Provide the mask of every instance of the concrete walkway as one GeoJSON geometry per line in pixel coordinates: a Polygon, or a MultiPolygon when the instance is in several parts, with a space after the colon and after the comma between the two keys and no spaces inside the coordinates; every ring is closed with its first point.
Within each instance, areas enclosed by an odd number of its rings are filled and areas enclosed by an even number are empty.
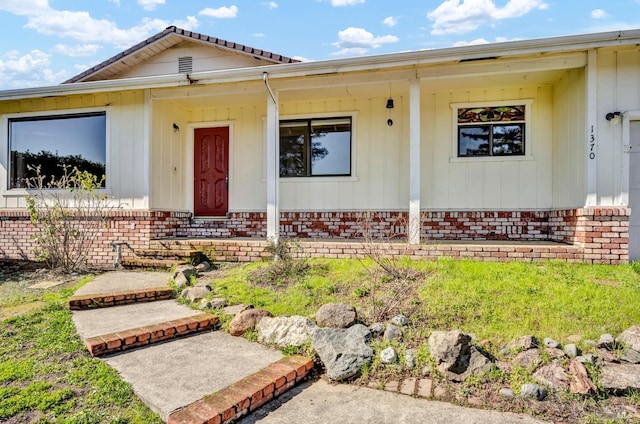
{"type": "Polygon", "coordinates": [[[123,352],[104,356],[103,360],[118,371],[144,403],[170,423],[184,423],[221,422],[240,419],[243,424],[315,423],[338,422],[347,424],[378,423],[479,423],[535,424],[543,423],[528,416],[460,407],[446,403],[349,385],[333,385],[321,380],[296,386],[307,374],[313,365],[309,358],[294,357],[283,359],[280,352],[229,334],[223,331],[204,331],[184,337],[172,332],[168,339],[163,335],[154,343],[155,330],[170,322],[172,330],[177,329],[182,321],[202,314],[172,300],[161,300],[107,307],[106,298],[118,299],[123,292],[158,290],[165,288],[170,274],[154,272],[109,272],[99,276],[76,292],[78,298],[96,295],[100,300],[90,304],[90,310],[73,310],[73,320],[79,334],[85,340],[122,338],[123,352]],[[125,348],[124,338],[131,337],[135,343],[140,336],[148,333],[152,344],[142,346],[134,343],[125,348]]]}

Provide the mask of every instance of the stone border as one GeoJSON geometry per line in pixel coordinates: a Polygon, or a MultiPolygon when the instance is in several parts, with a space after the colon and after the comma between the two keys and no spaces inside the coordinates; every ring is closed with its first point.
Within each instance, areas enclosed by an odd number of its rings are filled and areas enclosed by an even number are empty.
{"type": "Polygon", "coordinates": [[[162,287],[148,288],[140,290],[124,290],[105,293],[78,295],[74,295],[68,300],[69,310],[83,310],[95,308],[107,307],[138,303],[172,299],[173,295],[173,289],[164,286],[162,287]]]}
{"type": "Polygon", "coordinates": [[[203,398],[169,415],[168,424],[222,424],[232,422],[265,404],[293,387],[307,376],[314,366],[313,359],[300,356],[294,356],[282,359],[243,379],[217,392],[203,398]]]}
{"type": "Polygon", "coordinates": [[[152,325],[87,338],[84,343],[91,355],[95,357],[131,349],[195,333],[213,329],[218,321],[218,317],[205,313],[193,316],[169,321],[152,325]]]}

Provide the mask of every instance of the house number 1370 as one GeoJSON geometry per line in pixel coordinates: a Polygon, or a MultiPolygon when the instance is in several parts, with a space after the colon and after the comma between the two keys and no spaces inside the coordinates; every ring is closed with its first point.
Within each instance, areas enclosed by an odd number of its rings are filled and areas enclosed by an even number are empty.
{"type": "Polygon", "coordinates": [[[590,160],[594,160],[596,156],[595,151],[595,137],[594,128],[592,125],[591,127],[589,139],[589,158],[590,160]]]}

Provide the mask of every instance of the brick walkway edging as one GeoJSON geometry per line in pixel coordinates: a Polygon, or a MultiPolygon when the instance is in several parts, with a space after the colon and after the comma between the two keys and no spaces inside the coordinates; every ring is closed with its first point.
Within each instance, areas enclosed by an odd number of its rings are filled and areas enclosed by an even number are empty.
{"type": "Polygon", "coordinates": [[[243,379],[217,392],[203,398],[169,415],[168,424],[222,424],[230,422],[255,410],[293,387],[304,378],[313,368],[314,364],[312,359],[300,356],[293,356],[282,359],[243,379]]]}

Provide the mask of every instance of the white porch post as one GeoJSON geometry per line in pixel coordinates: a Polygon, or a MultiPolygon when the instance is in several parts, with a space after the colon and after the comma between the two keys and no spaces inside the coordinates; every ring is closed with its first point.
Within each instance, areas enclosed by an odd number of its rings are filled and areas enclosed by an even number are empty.
{"type": "Polygon", "coordinates": [[[409,103],[410,125],[409,131],[410,145],[409,153],[410,155],[410,161],[409,165],[410,169],[409,188],[410,199],[409,210],[409,219],[408,242],[411,244],[420,244],[421,223],[420,210],[420,180],[421,176],[420,137],[421,132],[420,127],[420,79],[412,79],[410,83],[409,103]]]}
{"type": "Polygon", "coordinates": [[[586,163],[586,193],[585,206],[596,206],[598,202],[597,189],[598,140],[597,139],[598,134],[597,125],[598,118],[597,113],[597,51],[594,49],[588,50],[586,76],[586,163]]]}
{"type": "Polygon", "coordinates": [[[267,238],[277,243],[279,236],[279,227],[280,223],[279,210],[279,128],[278,124],[279,118],[279,112],[277,102],[277,95],[272,92],[265,78],[268,87],[267,104],[267,132],[266,137],[267,147],[266,151],[267,159],[266,171],[267,175],[267,238]]]}

